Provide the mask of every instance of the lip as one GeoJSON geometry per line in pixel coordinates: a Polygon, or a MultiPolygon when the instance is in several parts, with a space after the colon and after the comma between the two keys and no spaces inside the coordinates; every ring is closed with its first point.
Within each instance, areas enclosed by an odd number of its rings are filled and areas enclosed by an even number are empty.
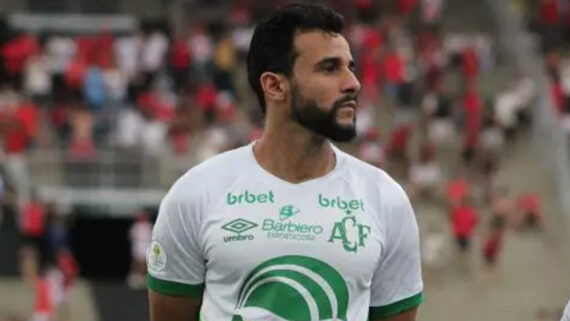
{"type": "Polygon", "coordinates": [[[350,102],[346,102],[340,105],[341,108],[346,107],[350,108],[355,110],[357,106],[357,103],[354,101],[348,101],[350,102]]]}

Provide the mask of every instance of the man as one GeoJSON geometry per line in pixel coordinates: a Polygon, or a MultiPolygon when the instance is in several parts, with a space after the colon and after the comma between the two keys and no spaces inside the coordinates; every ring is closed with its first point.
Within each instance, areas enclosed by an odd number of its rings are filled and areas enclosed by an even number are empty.
{"type": "Polygon", "coordinates": [[[338,150],[328,140],[346,142],[355,136],[355,108],[360,85],[353,72],[354,64],[347,41],[342,35],[343,18],[329,9],[309,4],[291,4],[276,11],[257,25],[247,59],[249,81],[266,115],[264,132],[261,138],[246,146],[219,155],[193,168],[176,182],[162,202],[148,258],[150,314],[153,321],[183,321],[199,319],[210,321],[293,320],[414,321],[417,307],[423,300],[417,223],[410,203],[403,190],[384,172],[338,150]]]}

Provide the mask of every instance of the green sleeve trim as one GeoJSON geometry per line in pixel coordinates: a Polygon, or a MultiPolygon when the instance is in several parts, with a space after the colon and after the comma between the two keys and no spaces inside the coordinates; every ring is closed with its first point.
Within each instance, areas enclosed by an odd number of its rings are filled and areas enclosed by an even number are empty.
{"type": "Polygon", "coordinates": [[[158,279],[148,274],[147,277],[148,287],[154,291],[159,293],[169,295],[180,296],[201,297],[204,289],[204,284],[193,285],[180,283],[158,279]]]}
{"type": "Polygon", "coordinates": [[[413,296],[390,304],[385,306],[377,307],[370,307],[369,315],[371,320],[375,318],[386,318],[394,316],[402,313],[412,309],[418,306],[423,302],[424,298],[423,293],[421,292],[413,296]]]}

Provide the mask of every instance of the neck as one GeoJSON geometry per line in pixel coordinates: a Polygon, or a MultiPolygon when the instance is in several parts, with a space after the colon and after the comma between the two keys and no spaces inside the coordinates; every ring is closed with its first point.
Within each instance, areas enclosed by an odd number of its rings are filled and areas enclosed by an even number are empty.
{"type": "Polygon", "coordinates": [[[328,140],[318,136],[299,125],[290,121],[277,126],[267,123],[266,128],[262,136],[254,147],[254,154],[259,165],[272,174],[286,181],[293,183],[298,183],[323,176],[335,168],[336,158],[331,146],[328,140]]]}

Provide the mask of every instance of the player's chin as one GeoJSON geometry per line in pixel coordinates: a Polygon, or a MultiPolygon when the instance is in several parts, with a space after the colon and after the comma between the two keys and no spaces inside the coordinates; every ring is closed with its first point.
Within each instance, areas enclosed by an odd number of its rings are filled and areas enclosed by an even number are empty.
{"type": "Polygon", "coordinates": [[[329,133],[328,138],[336,142],[349,142],[353,140],[356,136],[356,127],[354,122],[351,123],[346,125],[345,125],[338,123],[336,124],[335,128],[336,129],[329,133]]]}
{"type": "Polygon", "coordinates": [[[353,112],[341,113],[340,112],[335,115],[335,120],[336,126],[346,127],[355,126],[356,119],[356,115],[353,112]]]}

